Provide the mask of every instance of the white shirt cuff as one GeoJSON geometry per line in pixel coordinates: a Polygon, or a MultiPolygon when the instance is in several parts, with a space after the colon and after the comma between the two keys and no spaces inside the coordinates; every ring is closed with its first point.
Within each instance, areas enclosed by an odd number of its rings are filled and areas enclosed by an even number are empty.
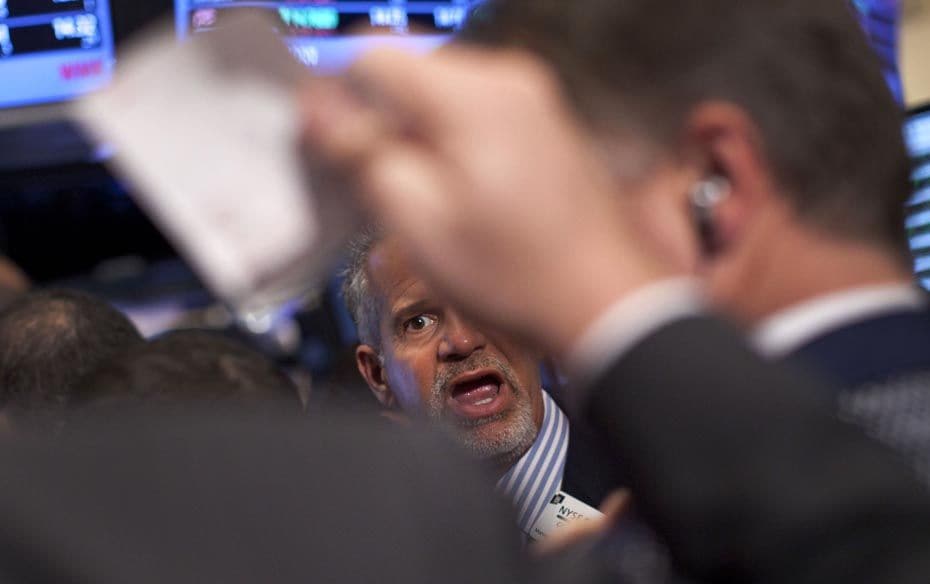
{"type": "Polygon", "coordinates": [[[565,365],[569,377],[577,389],[584,387],[595,380],[614,362],[646,338],[666,325],[678,320],[703,313],[705,304],[700,286],[695,278],[672,278],[647,285],[619,299],[588,327],[569,353],[565,365]]]}

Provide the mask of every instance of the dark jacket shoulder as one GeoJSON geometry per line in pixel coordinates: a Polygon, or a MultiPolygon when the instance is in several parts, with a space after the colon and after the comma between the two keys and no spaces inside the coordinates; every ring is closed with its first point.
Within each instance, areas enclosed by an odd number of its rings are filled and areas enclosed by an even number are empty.
{"type": "Polygon", "coordinates": [[[930,371],[930,310],[918,311],[902,311],[871,318],[827,332],[812,340],[787,356],[786,361],[805,368],[821,377],[838,388],[846,390],[871,384],[882,383],[896,377],[903,377],[930,371]]]}

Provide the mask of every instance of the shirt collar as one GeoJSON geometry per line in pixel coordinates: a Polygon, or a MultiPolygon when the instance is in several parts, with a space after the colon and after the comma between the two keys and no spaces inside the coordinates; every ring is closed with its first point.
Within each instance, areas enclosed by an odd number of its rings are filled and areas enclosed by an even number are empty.
{"type": "Polygon", "coordinates": [[[824,295],[788,308],[777,313],[765,320],[754,329],[753,340],[756,347],[762,354],[772,358],[783,357],[824,333],[873,317],[899,311],[917,311],[926,307],[927,300],[923,291],[911,284],[897,283],[885,285],[859,287],[841,292],[824,295]]]}
{"type": "Polygon", "coordinates": [[[569,440],[569,423],[567,417],[547,392],[543,391],[544,416],[542,425],[533,444],[520,459],[497,483],[497,489],[512,501],[518,513],[518,527],[528,537],[532,527],[548,501],[561,488],[569,440]]]}

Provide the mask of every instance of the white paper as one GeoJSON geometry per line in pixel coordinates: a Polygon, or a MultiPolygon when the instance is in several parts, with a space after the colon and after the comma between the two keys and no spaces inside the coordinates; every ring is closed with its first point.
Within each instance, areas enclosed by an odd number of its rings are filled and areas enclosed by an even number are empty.
{"type": "Polygon", "coordinates": [[[252,14],[181,45],[169,28],[137,46],[122,62],[112,87],[77,103],[77,118],[117,150],[116,164],[133,184],[137,199],[215,293],[241,314],[261,313],[313,286],[328,266],[332,254],[354,223],[354,208],[349,202],[328,201],[322,206],[312,200],[299,159],[297,144],[299,121],[296,109],[296,86],[309,76],[262,19],[252,14]],[[328,217],[317,215],[322,208],[328,217]]]}

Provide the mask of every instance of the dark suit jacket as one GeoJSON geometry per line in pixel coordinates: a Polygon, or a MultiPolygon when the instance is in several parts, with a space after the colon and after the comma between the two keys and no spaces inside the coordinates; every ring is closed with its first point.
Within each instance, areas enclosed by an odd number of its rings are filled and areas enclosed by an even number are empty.
{"type": "Polygon", "coordinates": [[[589,427],[580,420],[576,420],[571,423],[569,434],[569,444],[563,477],[562,490],[597,509],[612,491],[628,486],[628,480],[623,476],[621,468],[614,464],[603,444],[589,427]]]}
{"type": "Polygon", "coordinates": [[[176,411],[170,415],[123,414],[119,423],[95,418],[73,429],[60,441],[12,442],[8,436],[0,447],[0,582],[59,583],[225,583],[417,582],[424,583],[524,582],[509,506],[494,495],[491,482],[454,451],[442,447],[440,438],[372,426],[370,421],[343,419],[315,420],[234,414],[180,415],[176,411]]]}
{"type": "Polygon", "coordinates": [[[745,347],[740,335],[712,319],[696,318],[675,322],[645,340],[614,364],[593,386],[584,410],[620,464],[627,468],[643,515],[667,542],[679,567],[700,582],[832,582],[911,583],[930,581],[930,498],[905,465],[858,429],[835,418],[829,393],[813,381],[761,360],[745,347]]]}
{"type": "Polygon", "coordinates": [[[901,311],[872,318],[825,333],[803,345],[786,357],[787,361],[825,379],[832,384],[841,416],[860,425],[869,433],[894,449],[907,459],[926,483],[930,485],[930,311],[901,311]]]}
{"type": "Polygon", "coordinates": [[[853,391],[870,384],[882,384],[893,378],[930,372],[930,311],[901,311],[868,319],[827,332],[811,340],[788,355],[786,360],[806,368],[823,377],[841,391],[853,391]]]}

